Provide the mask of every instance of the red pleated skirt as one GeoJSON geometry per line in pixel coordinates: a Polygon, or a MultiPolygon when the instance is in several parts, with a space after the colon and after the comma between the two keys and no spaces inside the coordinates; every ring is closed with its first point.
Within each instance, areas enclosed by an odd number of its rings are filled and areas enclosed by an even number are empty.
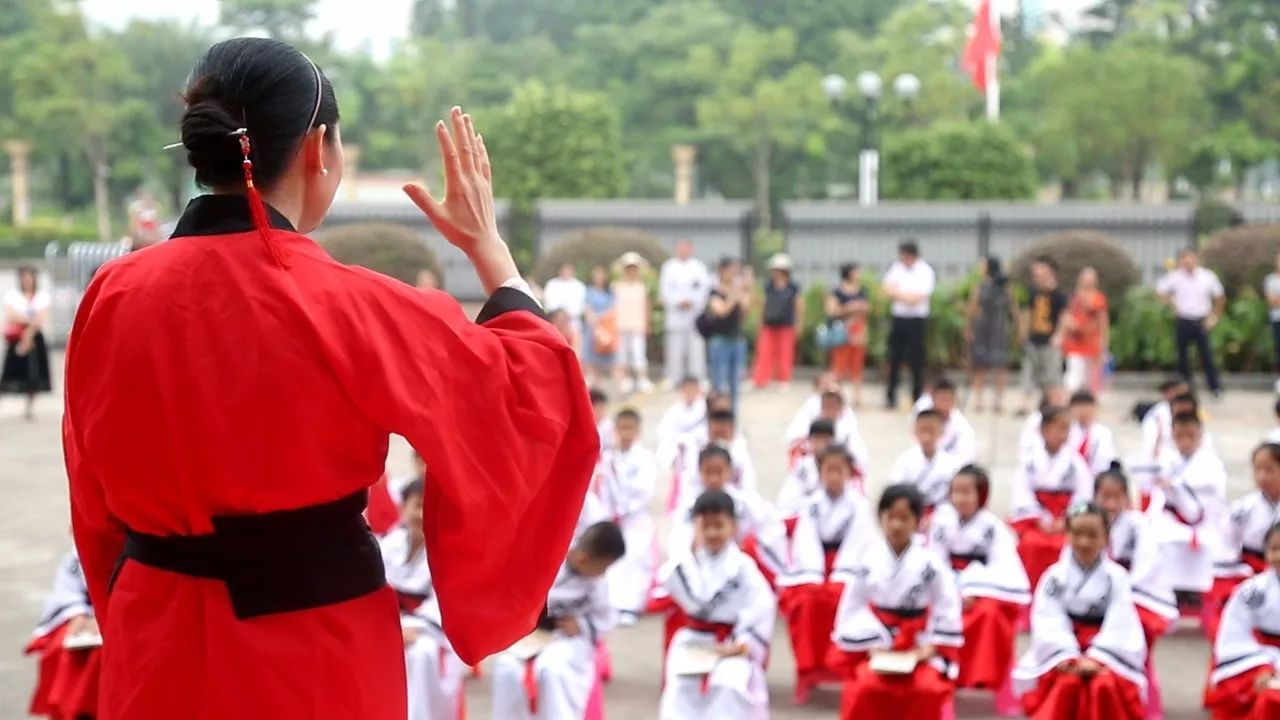
{"type": "Polygon", "coordinates": [[[1025,521],[1014,525],[1019,534],[1018,545],[1018,553],[1022,561],[1032,588],[1036,588],[1041,577],[1049,568],[1060,559],[1066,538],[1065,533],[1052,533],[1044,531],[1035,521],[1025,521]]]}
{"type": "Polygon", "coordinates": [[[842,583],[828,582],[820,585],[816,584],[787,588],[782,591],[779,600],[780,608],[787,621],[798,677],[803,681],[817,674],[827,675],[826,659],[831,645],[831,639],[837,607],[844,587],[842,583]]]}
{"type": "Polygon", "coordinates": [[[1086,679],[1074,673],[1053,670],[1042,676],[1036,687],[1022,698],[1023,709],[1032,720],[1143,720],[1144,707],[1137,685],[1104,668],[1098,674],[1086,679]]]}
{"type": "Polygon", "coordinates": [[[1267,668],[1259,667],[1223,681],[1205,691],[1204,705],[1210,712],[1213,720],[1274,720],[1280,717],[1280,690],[1266,690],[1259,692],[1255,686],[1256,678],[1267,668]]]}
{"type": "Polygon", "coordinates": [[[36,688],[28,712],[35,716],[44,716],[58,720],[68,720],[85,716],[96,717],[101,657],[101,648],[69,650],[62,646],[69,624],[65,623],[53,631],[32,641],[24,651],[28,654],[38,654],[40,658],[36,688]]]}
{"type": "Polygon", "coordinates": [[[956,683],[958,687],[992,690],[998,690],[1008,677],[1014,661],[1014,644],[1017,620],[1023,609],[1017,604],[979,596],[970,608],[964,612],[964,644],[960,651],[959,675],[956,683]]]}

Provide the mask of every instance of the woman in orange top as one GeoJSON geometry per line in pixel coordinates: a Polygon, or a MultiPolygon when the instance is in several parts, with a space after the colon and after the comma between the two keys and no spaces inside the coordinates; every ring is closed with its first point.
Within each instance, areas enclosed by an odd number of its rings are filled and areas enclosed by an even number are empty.
{"type": "Polygon", "coordinates": [[[1086,387],[1096,394],[1101,391],[1102,362],[1109,344],[1109,315],[1107,298],[1098,288],[1098,278],[1094,267],[1085,267],[1079,274],[1075,290],[1068,306],[1064,320],[1065,333],[1062,347],[1066,360],[1066,373],[1064,377],[1064,384],[1069,393],[1086,387]]]}

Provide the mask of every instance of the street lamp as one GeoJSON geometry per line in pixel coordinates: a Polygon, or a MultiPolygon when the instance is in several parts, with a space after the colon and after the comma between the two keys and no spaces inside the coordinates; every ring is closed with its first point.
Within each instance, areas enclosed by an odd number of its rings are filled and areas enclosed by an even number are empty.
{"type": "MultiPolygon", "coordinates": [[[[862,71],[855,79],[856,88],[864,100],[862,118],[862,148],[859,154],[859,172],[858,195],[860,204],[866,206],[876,205],[878,198],[878,177],[880,168],[877,129],[878,102],[883,90],[883,82],[879,74],[873,71],[862,71]]],[[[894,78],[893,85],[894,93],[910,107],[920,92],[921,82],[914,74],[904,73],[894,78]]],[[[847,91],[847,80],[838,74],[829,74],[822,79],[822,91],[834,105],[838,105],[843,99],[847,91]]]]}

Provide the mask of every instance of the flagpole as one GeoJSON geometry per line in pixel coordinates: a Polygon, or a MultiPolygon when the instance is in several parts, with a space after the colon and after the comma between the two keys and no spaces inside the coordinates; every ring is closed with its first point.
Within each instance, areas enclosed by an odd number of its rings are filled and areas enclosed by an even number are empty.
{"type": "Polygon", "coordinates": [[[985,60],[986,88],[986,112],[988,120],[994,123],[999,121],[1000,115],[1000,92],[999,75],[997,65],[999,56],[995,53],[988,53],[985,60]]]}

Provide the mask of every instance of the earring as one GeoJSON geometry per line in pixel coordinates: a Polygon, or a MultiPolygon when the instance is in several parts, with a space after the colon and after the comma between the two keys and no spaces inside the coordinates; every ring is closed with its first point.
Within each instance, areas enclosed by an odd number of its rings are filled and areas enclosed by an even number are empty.
{"type": "Polygon", "coordinates": [[[319,171],[321,176],[326,176],[329,174],[329,170],[327,168],[323,168],[319,171]]]}

